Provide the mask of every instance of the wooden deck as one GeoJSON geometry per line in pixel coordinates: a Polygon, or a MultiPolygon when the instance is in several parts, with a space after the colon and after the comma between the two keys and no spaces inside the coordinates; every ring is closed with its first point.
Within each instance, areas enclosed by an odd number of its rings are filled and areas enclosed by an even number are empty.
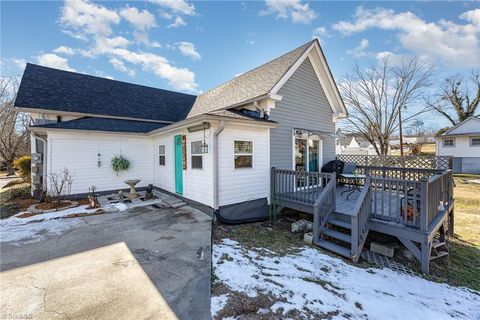
{"type": "Polygon", "coordinates": [[[382,168],[365,166],[361,168],[368,175],[363,184],[352,193],[346,191],[348,187],[342,184],[344,180],[337,180],[335,174],[276,169],[272,168],[272,213],[277,212],[286,207],[313,214],[314,244],[356,261],[361,253],[363,245],[370,230],[376,231],[397,237],[421,263],[423,272],[428,273],[430,260],[437,257],[431,256],[432,248],[437,249],[439,241],[434,241],[435,234],[440,233],[440,243],[444,242],[446,232],[453,235],[453,178],[450,170],[440,171],[436,169],[382,168]],[[338,245],[341,241],[345,245],[338,245]]]}

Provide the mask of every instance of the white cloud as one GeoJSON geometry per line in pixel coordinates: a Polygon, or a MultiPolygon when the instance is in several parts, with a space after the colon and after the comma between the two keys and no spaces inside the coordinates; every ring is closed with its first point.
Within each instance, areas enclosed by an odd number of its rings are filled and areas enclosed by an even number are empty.
{"type": "Polygon", "coordinates": [[[64,58],[52,53],[46,53],[38,56],[37,55],[37,60],[38,64],[49,67],[69,71],[75,71],[75,69],[71,68],[68,64],[68,59],[64,58]]]}
{"type": "Polygon", "coordinates": [[[312,35],[313,38],[316,38],[323,43],[325,38],[330,37],[330,36],[328,33],[326,28],[322,26],[323,27],[317,27],[317,28],[313,30],[312,35]]]}
{"type": "Polygon", "coordinates": [[[148,35],[144,32],[134,31],[133,34],[134,37],[137,42],[140,43],[145,44],[145,45],[150,47],[157,48],[161,47],[160,43],[156,42],[158,41],[153,41],[149,39],[148,35]]]}
{"type": "Polygon", "coordinates": [[[136,8],[127,6],[120,11],[120,15],[137,29],[143,31],[155,26],[155,19],[154,15],[147,10],[140,11],[136,8]]]}
{"type": "Polygon", "coordinates": [[[76,31],[78,36],[81,37],[84,33],[106,36],[108,36],[112,34],[111,24],[118,24],[120,21],[120,17],[118,13],[103,6],[95,4],[87,0],[66,0],[61,13],[60,21],[63,26],[72,28],[76,31]]]}
{"type": "Polygon", "coordinates": [[[64,46],[61,46],[57,48],[52,51],[59,54],[73,55],[75,54],[75,50],[72,48],[64,46]]]}
{"type": "Polygon", "coordinates": [[[175,89],[186,90],[195,92],[198,90],[198,86],[195,81],[195,74],[187,68],[180,68],[172,66],[170,62],[164,57],[150,53],[140,52],[134,52],[121,48],[115,48],[117,49],[112,49],[111,54],[118,58],[130,63],[141,66],[145,69],[153,72],[160,77],[168,80],[170,85],[175,89]]]}
{"type": "Polygon", "coordinates": [[[19,68],[19,69],[24,70],[26,66],[27,62],[25,59],[14,58],[10,60],[19,68]]]}
{"type": "Polygon", "coordinates": [[[132,77],[135,77],[136,72],[132,69],[125,66],[124,62],[116,58],[113,58],[109,60],[109,61],[115,69],[119,71],[127,74],[132,77]]]}
{"type": "Polygon", "coordinates": [[[248,39],[247,38],[246,43],[250,45],[255,45],[256,42],[254,40],[248,39]]]}
{"type": "Polygon", "coordinates": [[[363,57],[367,55],[367,52],[364,50],[368,48],[369,44],[369,43],[368,39],[364,39],[366,38],[362,39],[357,47],[346,52],[347,54],[355,56],[357,58],[363,57]]]}
{"type": "Polygon", "coordinates": [[[415,54],[428,56],[439,59],[444,62],[451,65],[463,67],[477,67],[480,63],[480,37],[479,39],[480,28],[479,9],[468,11],[460,15],[460,19],[470,22],[465,24],[459,24],[449,21],[441,20],[436,23],[424,21],[411,12],[405,12],[397,13],[393,10],[384,8],[366,9],[362,7],[358,7],[354,16],[354,21],[341,21],[333,25],[333,28],[345,35],[361,32],[369,29],[378,28],[384,30],[397,31],[399,40],[403,47],[414,52],[415,54]]]}
{"type": "MultiPolygon", "coordinates": [[[[106,57],[115,69],[134,77],[138,68],[154,73],[157,77],[166,79],[171,87],[175,89],[198,92],[198,85],[195,81],[195,73],[186,68],[176,67],[174,63],[159,55],[139,50],[131,50],[130,45],[142,43],[150,47],[161,47],[158,42],[150,40],[146,31],[154,25],[155,21],[146,10],[140,11],[135,8],[125,7],[119,10],[109,9],[100,5],[94,4],[86,0],[73,1],[67,0],[61,14],[60,21],[64,32],[72,36],[89,42],[90,46],[85,48],[76,48],[74,52],[88,58],[94,58],[99,56],[106,57]],[[114,34],[113,26],[118,25],[122,18],[134,25],[135,29],[132,33],[134,39],[127,39],[126,37],[114,34]]],[[[183,1],[154,1],[173,13],[171,18],[182,15],[195,15],[194,6],[183,1]]],[[[54,54],[47,54],[40,57],[44,64],[70,70],[74,70],[68,66],[68,60],[54,54]]],[[[194,59],[200,59],[200,55],[196,52],[195,47],[182,46],[182,54],[188,55],[194,59]]],[[[66,54],[66,49],[59,50],[66,54]]],[[[179,23],[184,23],[182,18],[179,23]]]]}
{"type": "Polygon", "coordinates": [[[182,26],[186,26],[187,24],[183,18],[179,16],[176,16],[174,21],[166,27],[169,28],[176,28],[182,26]]]}
{"type": "Polygon", "coordinates": [[[196,14],[194,5],[187,2],[188,1],[180,0],[151,0],[151,2],[157,4],[162,7],[166,9],[168,9],[175,13],[178,13],[192,16],[196,14]]]}
{"type": "Polygon", "coordinates": [[[267,8],[261,11],[259,15],[276,15],[277,18],[286,19],[291,19],[295,23],[302,23],[307,24],[313,21],[317,16],[314,10],[310,8],[308,3],[303,3],[299,0],[266,0],[265,4],[267,8]]]}
{"type": "Polygon", "coordinates": [[[180,52],[184,55],[193,59],[194,60],[200,60],[201,58],[201,56],[197,51],[194,44],[189,42],[178,42],[177,45],[180,52]]]}

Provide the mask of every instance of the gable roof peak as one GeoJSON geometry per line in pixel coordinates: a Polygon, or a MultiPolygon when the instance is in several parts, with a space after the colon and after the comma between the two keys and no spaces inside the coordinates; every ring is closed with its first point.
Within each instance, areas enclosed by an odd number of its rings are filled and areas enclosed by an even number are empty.
{"type": "Polygon", "coordinates": [[[268,94],[290,69],[306,52],[318,40],[314,39],[274,59],[244,73],[222,84],[199,95],[196,100],[188,116],[189,117],[215,110],[225,108],[257,98],[268,94]]]}

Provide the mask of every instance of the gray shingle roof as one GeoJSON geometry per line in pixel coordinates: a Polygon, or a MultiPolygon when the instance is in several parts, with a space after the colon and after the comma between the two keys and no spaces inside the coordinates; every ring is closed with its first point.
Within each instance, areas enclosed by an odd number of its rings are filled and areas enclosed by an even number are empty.
{"type": "Polygon", "coordinates": [[[242,74],[229,81],[198,96],[188,116],[189,117],[238,104],[269,93],[271,90],[310,46],[316,39],[305,44],[275,59],[252,70],[242,74]]]}
{"type": "Polygon", "coordinates": [[[168,125],[169,124],[150,122],[107,118],[86,117],[63,122],[45,124],[43,125],[35,125],[30,128],[47,128],[77,130],[100,131],[115,132],[138,133],[147,133],[151,131],[168,125]]]}
{"type": "Polygon", "coordinates": [[[174,122],[185,119],[194,103],[196,96],[160,89],[76,73],[54,69],[28,63],[24,72],[15,103],[15,107],[40,109],[88,114],[93,114],[101,116],[112,116],[139,119],[146,119],[154,121],[169,121],[174,122]]]}

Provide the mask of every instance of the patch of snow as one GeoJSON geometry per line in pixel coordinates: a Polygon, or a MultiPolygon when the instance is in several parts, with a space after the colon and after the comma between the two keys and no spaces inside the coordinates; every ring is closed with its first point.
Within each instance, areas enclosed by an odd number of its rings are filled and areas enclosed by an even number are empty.
{"type": "Polygon", "coordinates": [[[70,214],[85,213],[93,213],[98,209],[87,209],[88,206],[84,205],[78,207],[42,214],[40,214],[25,218],[19,218],[18,216],[26,212],[21,212],[16,215],[0,221],[0,242],[8,242],[15,245],[20,245],[26,243],[37,242],[45,239],[48,235],[57,234],[61,234],[78,224],[82,223],[78,218],[58,219],[70,214]]]}
{"type": "Polygon", "coordinates": [[[223,309],[226,305],[228,301],[228,294],[224,294],[224,295],[217,296],[213,296],[211,299],[211,310],[212,318],[214,318],[219,311],[223,309]]]}
{"type": "Polygon", "coordinates": [[[219,244],[213,246],[213,262],[217,279],[232,290],[244,293],[255,298],[257,290],[269,293],[286,301],[277,301],[270,309],[274,312],[283,307],[284,314],[290,310],[295,309],[302,314],[306,309],[318,314],[339,311],[338,316],[348,315],[352,318],[387,319],[416,319],[421,315],[422,319],[480,319],[480,293],[466,288],[458,288],[443,284],[428,281],[420,277],[399,273],[389,269],[363,269],[348,264],[339,259],[323,254],[314,248],[306,248],[294,255],[280,256],[263,256],[258,251],[244,249],[239,243],[226,238],[219,244]]]}

